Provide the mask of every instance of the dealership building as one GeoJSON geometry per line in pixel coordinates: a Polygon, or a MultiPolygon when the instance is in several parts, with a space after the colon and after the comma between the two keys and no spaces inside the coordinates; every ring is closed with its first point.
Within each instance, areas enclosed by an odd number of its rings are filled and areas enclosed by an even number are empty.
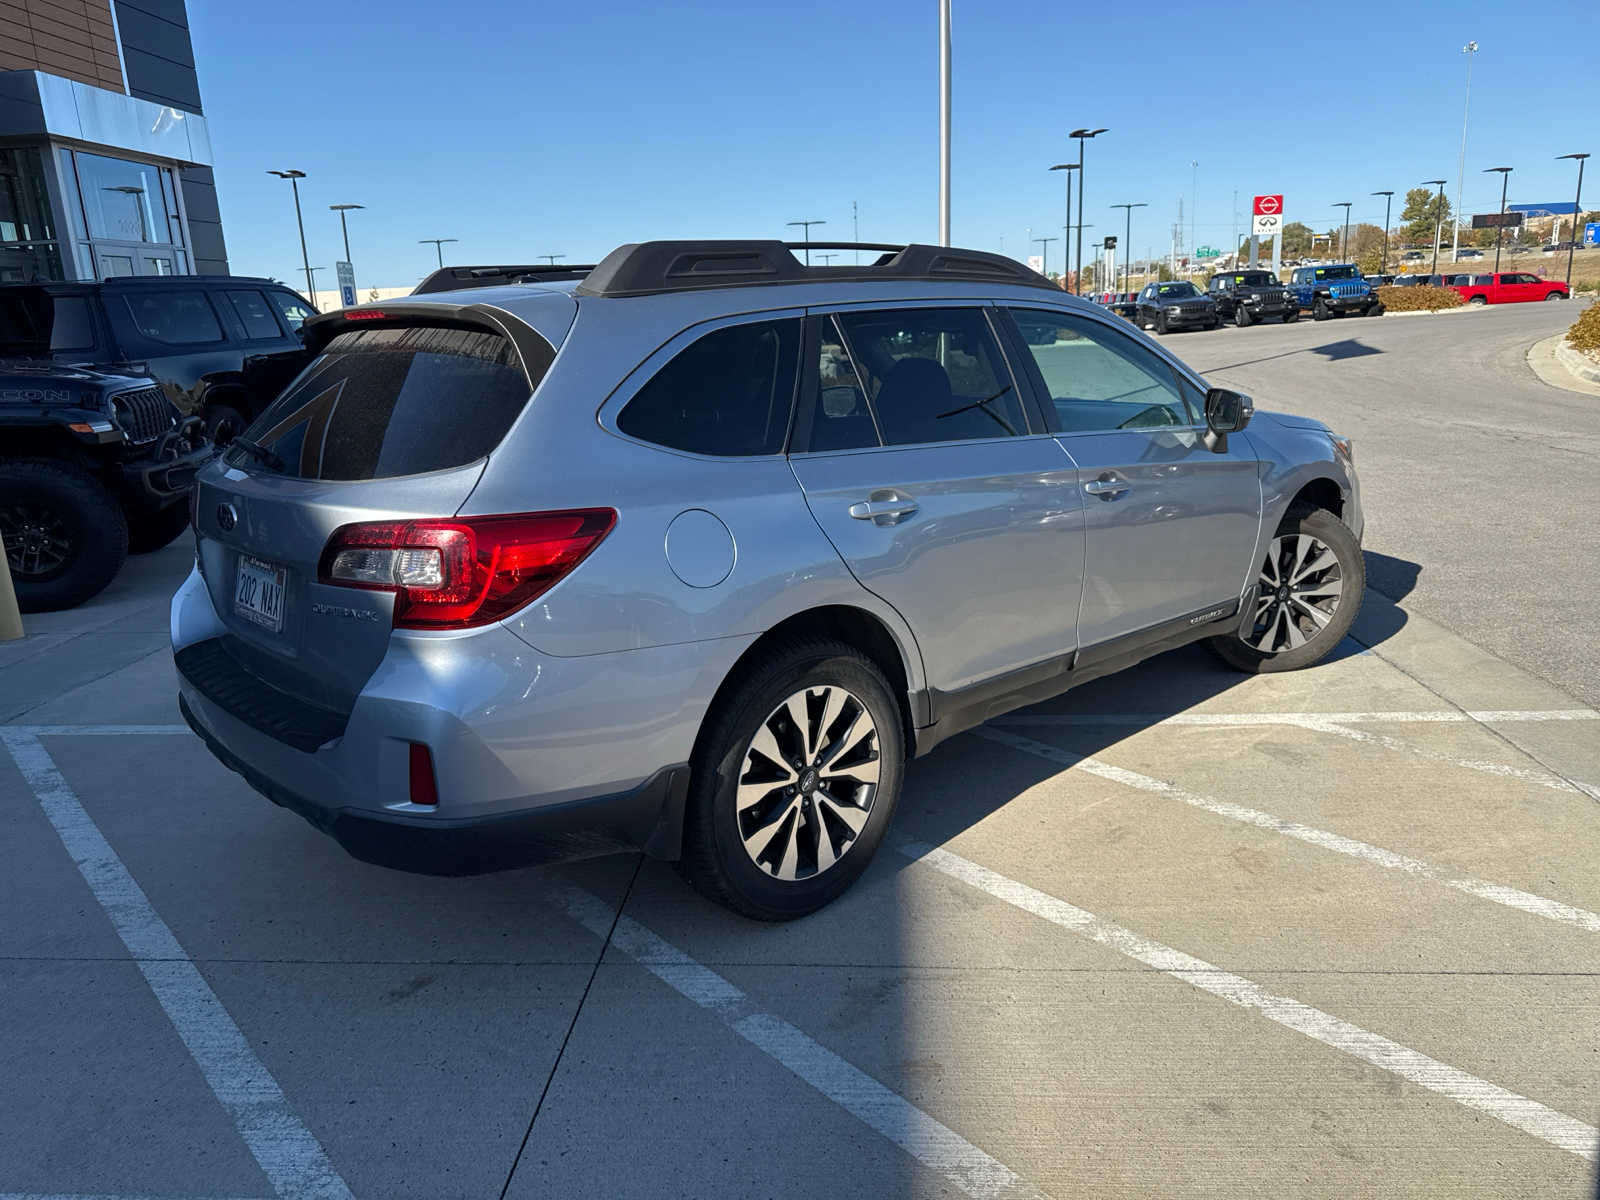
{"type": "Polygon", "coordinates": [[[211,166],[211,156],[184,0],[0,0],[0,282],[228,272],[227,255],[211,166]]]}

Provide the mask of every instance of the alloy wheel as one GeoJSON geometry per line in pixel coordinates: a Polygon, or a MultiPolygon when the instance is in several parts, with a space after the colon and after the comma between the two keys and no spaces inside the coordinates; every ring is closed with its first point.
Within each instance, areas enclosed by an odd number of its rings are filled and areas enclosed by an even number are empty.
{"type": "Polygon", "coordinates": [[[46,505],[33,502],[22,502],[0,508],[0,535],[11,571],[19,577],[37,578],[57,573],[68,564],[72,553],[71,539],[63,515],[46,505]]]}
{"type": "Polygon", "coordinates": [[[837,684],[802,688],[776,707],[760,725],[745,752],[738,777],[735,810],[739,837],[750,860],[766,874],[787,882],[813,878],[832,868],[851,849],[868,821],[878,788],[880,750],[878,729],[862,700],[837,684]]]}
{"type": "Polygon", "coordinates": [[[1268,548],[1259,576],[1254,627],[1247,640],[1258,650],[1270,654],[1297,649],[1319,635],[1331,622],[1342,598],[1343,574],[1336,552],[1320,539],[1302,532],[1277,536],[1268,548]]]}

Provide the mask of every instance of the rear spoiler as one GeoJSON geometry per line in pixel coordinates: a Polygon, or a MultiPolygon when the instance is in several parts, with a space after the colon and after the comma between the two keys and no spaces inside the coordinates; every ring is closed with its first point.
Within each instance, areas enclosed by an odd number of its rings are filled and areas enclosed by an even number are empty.
{"type": "Polygon", "coordinates": [[[370,328],[401,328],[415,326],[462,326],[502,335],[513,344],[530,379],[541,380],[554,355],[554,348],[541,334],[506,311],[486,304],[463,304],[446,301],[412,301],[403,298],[388,302],[380,301],[353,308],[342,309],[308,318],[300,328],[304,360],[308,362],[341,333],[370,328]]]}
{"type": "Polygon", "coordinates": [[[527,284],[584,279],[594,268],[593,264],[545,265],[507,265],[455,266],[437,270],[426,277],[414,290],[412,295],[512,284],[527,284]]]}

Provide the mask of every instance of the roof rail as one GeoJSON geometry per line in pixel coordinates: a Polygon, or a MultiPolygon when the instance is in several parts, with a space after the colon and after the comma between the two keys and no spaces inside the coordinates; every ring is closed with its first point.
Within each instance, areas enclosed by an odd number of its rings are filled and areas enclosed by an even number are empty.
{"type": "Polygon", "coordinates": [[[439,269],[425,277],[413,291],[413,295],[511,284],[583,279],[595,269],[594,264],[553,265],[541,264],[537,265],[503,265],[455,266],[439,269]]]}
{"type": "Polygon", "coordinates": [[[610,297],[632,297],[684,291],[749,286],[840,281],[992,282],[1060,290],[1049,280],[1012,259],[990,252],[915,244],[848,243],[828,242],[796,243],[759,240],[651,241],[624,245],[611,252],[575,289],[579,294],[610,297]],[[805,266],[792,250],[819,249],[867,249],[885,252],[872,264],[837,266],[805,266]]]}

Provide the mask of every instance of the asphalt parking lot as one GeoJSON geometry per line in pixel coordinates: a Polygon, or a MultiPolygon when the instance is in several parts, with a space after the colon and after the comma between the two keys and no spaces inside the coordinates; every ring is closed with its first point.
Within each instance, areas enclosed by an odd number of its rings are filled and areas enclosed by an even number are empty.
{"type": "Polygon", "coordinates": [[[1369,522],[1370,590],[1360,621],[1332,661],[1305,673],[1244,678],[1192,646],[953,739],[911,767],[891,841],[857,888],[821,914],[788,926],[755,925],[698,899],[666,865],[624,857],[461,880],[417,878],[361,864],[219,766],[177,717],[165,602],[189,566],[182,544],[140,560],[90,605],[28,619],[29,639],[0,646],[0,928],[1,1196],[1126,1196],[1593,1195],[1600,1139],[1600,721],[1591,666],[1600,637],[1593,585],[1600,408],[1538,383],[1516,355],[1575,315],[1568,305],[1535,310],[1233,330],[1168,339],[1212,376],[1355,433],[1369,522]],[[1521,494],[1522,520],[1492,511],[1540,457],[1562,463],[1521,494]],[[1502,624],[1559,629],[1569,649],[1553,666],[1542,640],[1502,624]],[[1548,584],[1501,592],[1514,571],[1543,560],[1548,584]]]}

